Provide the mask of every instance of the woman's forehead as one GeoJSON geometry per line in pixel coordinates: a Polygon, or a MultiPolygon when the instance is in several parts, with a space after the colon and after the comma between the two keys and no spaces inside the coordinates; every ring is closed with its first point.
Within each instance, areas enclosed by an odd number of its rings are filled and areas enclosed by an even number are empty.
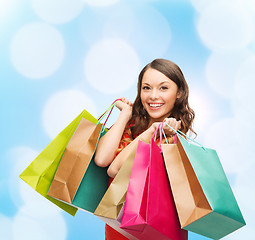
{"type": "Polygon", "coordinates": [[[174,82],[170,79],[165,75],[159,71],[155,69],[151,68],[150,68],[145,71],[145,72],[142,79],[142,84],[158,84],[169,83],[174,82]]]}

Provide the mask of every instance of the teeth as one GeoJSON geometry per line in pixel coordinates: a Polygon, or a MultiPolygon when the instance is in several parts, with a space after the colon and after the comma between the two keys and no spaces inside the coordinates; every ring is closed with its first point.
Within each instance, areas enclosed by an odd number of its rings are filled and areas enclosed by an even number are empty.
{"type": "Polygon", "coordinates": [[[159,107],[163,105],[164,104],[149,104],[151,108],[152,107],[159,107]]]}

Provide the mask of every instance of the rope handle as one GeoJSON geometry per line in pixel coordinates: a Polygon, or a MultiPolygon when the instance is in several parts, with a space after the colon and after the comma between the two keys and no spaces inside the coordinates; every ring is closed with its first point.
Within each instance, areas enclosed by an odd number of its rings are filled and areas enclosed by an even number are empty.
{"type": "Polygon", "coordinates": [[[160,145],[162,142],[162,133],[163,127],[162,129],[163,123],[162,121],[157,127],[157,128],[153,134],[151,138],[152,140],[154,137],[154,141],[156,141],[156,137],[158,130],[160,134],[160,145]]]}
{"type": "Polygon", "coordinates": [[[178,129],[177,131],[171,127],[168,123],[164,122],[164,123],[176,133],[175,135],[177,135],[181,137],[190,144],[190,142],[186,139],[188,139],[193,142],[200,146],[201,147],[205,150],[206,150],[203,145],[202,145],[186,135],[180,131],[178,129]],[[184,138],[185,137],[187,138],[184,138]]]}
{"type": "Polygon", "coordinates": [[[116,99],[108,108],[98,119],[98,123],[100,123],[105,117],[107,114],[107,117],[103,125],[104,126],[105,126],[112,112],[114,107],[117,103],[118,102],[122,100],[120,99],[116,99]]]}

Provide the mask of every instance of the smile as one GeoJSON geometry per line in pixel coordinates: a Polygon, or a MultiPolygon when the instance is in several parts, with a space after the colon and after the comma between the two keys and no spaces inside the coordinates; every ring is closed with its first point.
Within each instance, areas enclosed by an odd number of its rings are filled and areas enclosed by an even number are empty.
{"type": "Polygon", "coordinates": [[[158,104],[154,103],[156,104],[152,103],[149,103],[149,106],[152,108],[158,108],[162,106],[164,104],[158,104]]]}

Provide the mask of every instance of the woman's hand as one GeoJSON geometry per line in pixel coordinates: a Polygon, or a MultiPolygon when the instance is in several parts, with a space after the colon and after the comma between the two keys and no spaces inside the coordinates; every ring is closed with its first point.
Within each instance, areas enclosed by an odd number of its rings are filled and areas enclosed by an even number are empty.
{"type": "Polygon", "coordinates": [[[132,106],[133,106],[132,102],[131,102],[125,98],[121,98],[121,101],[116,102],[116,107],[121,111],[119,116],[115,123],[113,125],[105,135],[99,140],[97,148],[95,153],[95,157],[94,160],[97,165],[101,167],[106,167],[110,165],[113,161],[115,157],[115,152],[118,148],[120,141],[126,126],[132,115],[132,106]]]}
{"type": "MultiPolygon", "coordinates": [[[[150,127],[141,134],[139,135],[144,141],[149,142],[150,142],[151,137],[152,137],[155,132],[160,124],[162,123],[160,122],[154,122],[150,127]]],[[[159,131],[158,132],[159,134],[159,131]]]]}
{"type": "Polygon", "coordinates": [[[129,100],[123,97],[119,99],[122,101],[118,101],[116,104],[116,107],[120,110],[122,115],[125,115],[128,119],[129,120],[131,119],[132,113],[132,109],[133,103],[129,100]]]}
{"type": "MultiPolygon", "coordinates": [[[[164,123],[163,125],[163,129],[167,137],[169,137],[175,134],[175,132],[176,131],[180,129],[181,129],[181,123],[180,119],[178,122],[175,118],[165,118],[163,122],[165,122],[173,128],[175,131],[170,128],[164,123]]],[[[154,134],[158,127],[162,122],[154,122],[148,129],[141,134],[141,136],[144,140],[149,141],[150,141],[150,139],[153,135],[154,134]]],[[[157,136],[159,136],[159,130],[157,133],[157,136]]]]}
{"type": "Polygon", "coordinates": [[[163,125],[163,129],[166,135],[166,136],[170,136],[175,134],[175,131],[179,130],[180,128],[181,130],[181,120],[178,121],[174,118],[166,118],[162,121],[165,122],[163,125]],[[170,128],[168,127],[170,126],[175,130],[173,130],[170,128]],[[168,123],[169,126],[167,126],[168,123]],[[165,124],[166,122],[167,124],[165,124]]]}

